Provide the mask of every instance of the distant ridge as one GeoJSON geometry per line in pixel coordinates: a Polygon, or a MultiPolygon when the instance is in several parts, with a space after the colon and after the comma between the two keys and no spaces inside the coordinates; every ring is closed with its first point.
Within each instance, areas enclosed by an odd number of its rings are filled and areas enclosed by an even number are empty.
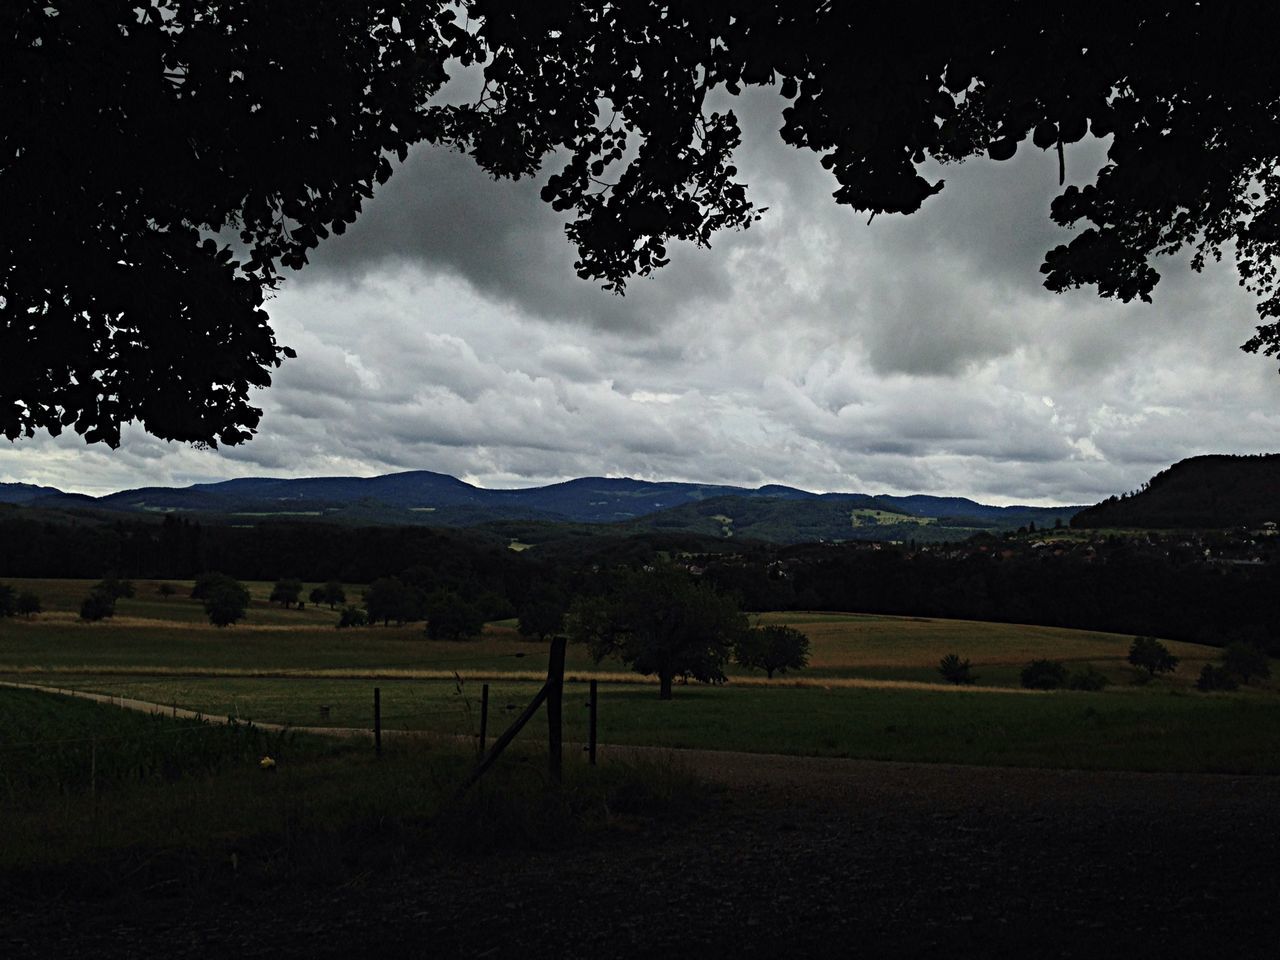
{"type": "Polygon", "coordinates": [[[1256,528],[1267,522],[1280,522],[1280,453],[1250,456],[1208,455],[1186,459],[1157,474],[1139,490],[1120,497],[1112,497],[1077,514],[1071,524],[1079,528],[1216,529],[1242,526],[1256,528]]]}
{"type": "Polygon", "coordinates": [[[95,498],[27,484],[0,484],[0,501],[39,509],[144,514],[179,513],[212,522],[244,523],[293,518],[365,525],[475,526],[488,523],[516,522],[631,525],[638,529],[678,530],[788,542],[821,539],[959,539],[977,530],[1014,528],[1028,523],[1067,522],[1079,508],[994,507],[963,498],[874,496],[860,493],[814,493],[775,483],[752,489],[727,485],[645,481],[628,478],[584,477],[540,487],[491,490],[477,487],[450,475],[427,471],[411,471],[374,477],[242,478],[177,488],[153,486],[127,490],[95,498]]]}

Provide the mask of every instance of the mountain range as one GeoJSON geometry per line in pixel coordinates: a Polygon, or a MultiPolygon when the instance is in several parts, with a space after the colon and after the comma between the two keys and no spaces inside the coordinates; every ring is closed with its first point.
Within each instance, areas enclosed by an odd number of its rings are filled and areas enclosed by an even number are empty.
{"type": "Polygon", "coordinates": [[[243,523],[292,518],[359,524],[474,526],[497,523],[542,524],[608,524],[632,530],[675,530],[785,542],[831,539],[962,539],[976,531],[1012,529],[1020,526],[1066,524],[1081,507],[992,506],[961,498],[811,492],[775,484],[752,488],[721,485],[588,477],[540,487],[488,490],[439,472],[413,471],[375,477],[245,478],[181,487],[146,487],[95,497],[26,484],[0,483],[0,502],[44,511],[145,514],[177,513],[210,522],[243,523]]]}

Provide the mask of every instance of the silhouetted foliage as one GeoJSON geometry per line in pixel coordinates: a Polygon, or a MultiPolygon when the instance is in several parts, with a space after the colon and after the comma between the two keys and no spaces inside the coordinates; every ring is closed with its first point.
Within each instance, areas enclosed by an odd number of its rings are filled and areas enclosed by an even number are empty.
{"type": "Polygon", "coordinates": [[[1269,659],[1264,651],[1253,644],[1239,641],[1229,644],[1223,651],[1223,668],[1242,683],[1248,684],[1255,679],[1268,679],[1271,674],[1269,659]]]}
{"type": "Polygon", "coordinates": [[[370,623],[382,621],[385,627],[393,620],[401,624],[417,618],[410,591],[398,577],[380,577],[372,582],[363,593],[363,601],[370,623]]]}
{"type": "Polygon", "coordinates": [[[1127,660],[1132,665],[1147,672],[1149,678],[1154,678],[1157,673],[1174,672],[1180,659],[1171,653],[1164,644],[1154,637],[1140,636],[1134,638],[1129,649],[1127,660]]]}
{"type": "Polygon", "coordinates": [[[230,578],[223,578],[210,586],[203,602],[206,613],[211,623],[220,628],[234,624],[244,617],[251,598],[247,589],[237,581],[230,578]]]}
{"type": "Polygon", "coordinates": [[[439,590],[432,593],[426,600],[424,607],[427,622],[425,631],[428,638],[434,640],[450,640],[457,641],[479,636],[483,630],[484,618],[480,610],[457,593],[449,590],[439,590]]]}
{"type": "Polygon", "coordinates": [[[710,684],[726,680],[723,667],[740,635],[747,629],[747,621],[735,600],[694,581],[685,570],[665,562],[647,569],[622,573],[606,595],[577,598],[567,616],[567,633],[572,641],[586,644],[596,663],[614,654],[638,673],[658,675],[660,699],[671,699],[673,678],[683,675],[710,684]]]}
{"type": "Polygon", "coordinates": [[[347,605],[342,610],[336,627],[343,628],[362,626],[367,625],[369,621],[365,610],[359,607],[352,605],[347,605]]]}
{"type": "Polygon", "coordinates": [[[1044,690],[1058,689],[1064,686],[1067,680],[1067,671],[1065,665],[1060,661],[1045,659],[1036,659],[1027,664],[1022,670],[1020,676],[1021,684],[1024,688],[1044,690]]]}
{"type": "Polygon", "coordinates": [[[135,586],[131,580],[110,577],[106,577],[93,587],[93,591],[98,592],[111,597],[113,601],[123,598],[133,598],[135,594],[135,586]]]}
{"type": "Polygon", "coordinates": [[[544,640],[560,634],[564,628],[564,622],[568,606],[568,600],[557,591],[541,589],[528,598],[520,610],[518,620],[518,631],[521,636],[544,640]]]}
{"type": "Polygon", "coordinates": [[[29,618],[43,611],[40,597],[32,591],[23,591],[17,595],[13,610],[19,615],[29,618]]]}
{"type": "Polygon", "coordinates": [[[177,590],[173,585],[167,582],[162,582],[157,587],[157,594],[166,600],[176,594],[177,590]]]}
{"type": "Polygon", "coordinates": [[[7,584],[0,583],[0,618],[13,616],[16,611],[16,594],[12,587],[7,584]]]}
{"type": "Polygon", "coordinates": [[[293,604],[299,602],[303,587],[302,582],[295,578],[287,578],[276,581],[269,598],[269,602],[280,602],[287,608],[293,604]]]}
{"type": "Polygon", "coordinates": [[[1196,682],[1197,689],[1203,692],[1224,691],[1232,691],[1238,689],[1239,683],[1235,676],[1226,668],[1205,663],[1196,682]]]}
{"type": "Polygon", "coordinates": [[[81,620],[92,622],[112,617],[115,612],[115,598],[111,594],[94,589],[81,603],[79,614],[81,620]]]}
{"type": "Polygon", "coordinates": [[[310,599],[313,604],[326,603],[332,610],[337,604],[346,603],[345,590],[340,582],[331,580],[323,585],[315,588],[310,593],[310,599]]]}
{"type": "Polygon", "coordinates": [[[747,226],[757,218],[733,160],[741,136],[735,113],[718,105],[747,86],[777,88],[786,102],[779,131],[784,143],[816,151],[835,180],[835,201],[869,214],[914,212],[944,185],[925,176],[929,164],[983,155],[1005,162],[1025,143],[1058,154],[1089,136],[1109,139],[1106,161],[1092,185],[1066,185],[1049,209],[1056,224],[1076,228],[1071,242],[1049,251],[1041,269],[1051,290],[1094,284],[1103,296],[1147,300],[1158,280],[1156,256],[1191,248],[1193,268],[1228,251],[1267,321],[1245,348],[1274,354],[1280,347],[1274,259],[1280,246],[1280,136],[1273,123],[1280,92],[1271,46],[1277,14],[1256,5],[1237,18],[1189,0],[1108,7],[1104,17],[1089,5],[1005,4],[939,9],[926,18],[908,4],[867,11],[821,0],[731,6],[650,2],[522,4],[501,0],[354,5],[344,0],[246,6],[237,0],[154,5],[82,4],[49,15],[36,3],[7,12],[0,52],[13,80],[0,105],[0,202],[7,228],[0,243],[0,354],[11,359],[0,393],[0,432],[11,438],[71,426],[88,440],[118,444],[121,423],[135,419],[156,436],[211,444],[244,442],[260,422],[247,397],[291,351],[277,344],[262,304],[282,268],[300,268],[320,240],[343,231],[415,142],[432,141],[462,149],[494,177],[531,177],[548,158],[561,167],[543,179],[542,199],[568,215],[578,274],[615,289],[666,264],[673,241],[706,246],[718,230],[747,226]],[[483,96],[459,106],[437,97],[451,59],[483,79],[483,96]],[[237,231],[236,249],[211,235],[237,231]]]}
{"type": "Polygon", "coordinates": [[[810,645],[809,637],[798,629],[785,625],[770,625],[749,628],[739,636],[735,648],[735,661],[746,668],[765,670],[768,678],[772,679],[775,673],[784,674],[789,670],[803,669],[808,664],[810,645]]]}
{"type": "Polygon", "coordinates": [[[938,671],[947,682],[958,685],[971,684],[978,679],[971,671],[971,663],[969,659],[961,659],[956,653],[949,653],[939,660],[938,671]]]}

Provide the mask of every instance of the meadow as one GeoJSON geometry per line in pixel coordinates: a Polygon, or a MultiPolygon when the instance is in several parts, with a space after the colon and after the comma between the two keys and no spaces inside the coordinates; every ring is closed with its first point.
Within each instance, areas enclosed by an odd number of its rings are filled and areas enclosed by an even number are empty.
{"type": "MultiPolygon", "coordinates": [[[[1201,666],[1219,656],[1216,648],[1169,642],[1181,661],[1175,674],[1140,686],[1126,659],[1130,636],[1032,626],[854,614],[790,613],[763,615],[761,622],[789,623],[810,635],[811,666],[770,681],[732,666],[726,686],[677,685],[674,701],[660,702],[654,684],[614,663],[593,664],[581,648],[570,646],[567,668],[566,738],[585,740],[587,679],[600,679],[600,740],[609,743],[900,760],[1028,766],[1181,771],[1280,772],[1280,697],[1270,685],[1233,694],[1200,695],[1192,686],[1201,666]],[[1112,682],[1103,692],[1024,692],[1017,679],[1023,664],[1036,657],[1064,660],[1071,668],[1091,664],[1112,682]],[[940,656],[953,652],[972,661],[978,684],[967,688],[945,685],[935,669],[940,656]]],[[[383,728],[452,736],[476,734],[482,685],[490,684],[490,737],[532,697],[545,671],[545,646],[520,638],[512,621],[488,624],[482,638],[464,643],[427,641],[419,625],[335,630],[336,613],[326,607],[289,610],[267,603],[271,583],[249,584],[254,601],[244,623],[220,630],[201,622],[201,606],[185,597],[191,585],[174,583],[178,594],[163,600],[152,582],[138,582],[136,598],[119,601],[117,617],[102,623],[80,624],[73,613],[88,581],[12,581],[13,587],[40,593],[47,613],[0,621],[0,678],[126,696],[226,716],[299,726],[371,727],[373,686],[381,688],[383,728]]],[[[541,717],[525,736],[537,741],[541,717]]]]}

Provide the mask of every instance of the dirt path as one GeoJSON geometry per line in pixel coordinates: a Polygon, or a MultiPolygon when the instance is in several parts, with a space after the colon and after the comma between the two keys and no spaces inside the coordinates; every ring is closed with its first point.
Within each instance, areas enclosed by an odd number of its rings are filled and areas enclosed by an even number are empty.
{"type": "MultiPolygon", "coordinates": [[[[0,903],[0,955],[126,957],[758,957],[818,956],[1041,957],[1274,957],[1280,901],[1280,778],[1067,771],[915,764],[693,751],[654,751],[678,757],[720,788],[705,810],[676,824],[635,821],[561,851],[449,859],[436,857],[308,884],[245,884],[230,875],[191,894],[159,887],[89,901],[0,903]]],[[[605,757],[643,751],[607,747],[605,757]]]]}

